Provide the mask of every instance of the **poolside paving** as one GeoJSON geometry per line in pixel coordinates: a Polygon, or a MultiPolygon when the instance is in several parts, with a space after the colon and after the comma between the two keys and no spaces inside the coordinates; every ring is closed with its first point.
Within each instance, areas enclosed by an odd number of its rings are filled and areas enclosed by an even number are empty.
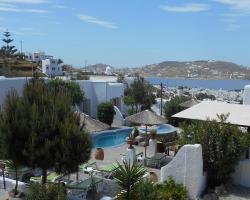
{"type": "MultiPolygon", "coordinates": [[[[125,154],[127,152],[127,148],[128,146],[129,145],[125,144],[117,147],[104,148],[104,159],[103,161],[99,160],[96,160],[97,165],[99,166],[103,166],[111,164],[118,161],[118,162],[122,162],[122,158],[121,154],[125,154]]],[[[134,146],[136,150],[136,154],[143,152],[144,154],[144,147],[138,146],[134,146]]],[[[160,169],[150,168],[147,167],[148,171],[152,171],[156,173],[159,178],[160,176],[160,169]]],[[[96,159],[94,157],[95,153],[95,149],[93,149],[91,153],[91,159],[94,160],[96,159]]]]}

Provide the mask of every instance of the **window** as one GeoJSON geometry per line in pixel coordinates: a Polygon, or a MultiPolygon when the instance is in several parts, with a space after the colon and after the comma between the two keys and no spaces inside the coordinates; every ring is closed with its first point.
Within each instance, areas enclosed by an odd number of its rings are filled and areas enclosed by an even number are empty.
{"type": "Polygon", "coordinates": [[[55,61],[52,61],[52,64],[55,64],[55,61]]]}
{"type": "Polygon", "coordinates": [[[56,70],[55,69],[55,67],[52,67],[52,71],[56,70]]]}

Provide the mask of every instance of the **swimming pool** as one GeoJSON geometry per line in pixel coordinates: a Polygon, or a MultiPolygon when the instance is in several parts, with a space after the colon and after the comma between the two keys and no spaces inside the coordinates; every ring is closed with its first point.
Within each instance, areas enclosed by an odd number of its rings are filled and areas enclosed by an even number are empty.
{"type": "MultiPolygon", "coordinates": [[[[164,124],[160,125],[151,127],[148,127],[147,132],[150,132],[151,129],[155,129],[157,130],[157,134],[160,135],[164,135],[176,132],[178,130],[175,127],[169,124],[164,124]]],[[[139,128],[140,133],[145,134],[145,130],[146,131],[144,127],[143,128],[139,128]]]]}
{"type": "Polygon", "coordinates": [[[109,147],[113,147],[121,145],[125,143],[127,138],[131,132],[133,128],[128,127],[130,128],[125,128],[113,130],[104,131],[96,133],[93,136],[92,134],[92,138],[93,146],[96,147],[106,148],[109,147]]]}

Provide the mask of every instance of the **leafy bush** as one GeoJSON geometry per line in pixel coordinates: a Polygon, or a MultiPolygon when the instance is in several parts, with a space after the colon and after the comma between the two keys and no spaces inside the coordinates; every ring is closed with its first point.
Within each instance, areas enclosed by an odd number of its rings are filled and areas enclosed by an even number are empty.
{"type": "Polygon", "coordinates": [[[136,199],[139,200],[185,200],[187,196],[187,191],[185,187],[181,184],[176,184],[172,177],[169,177],[169,179],[162,183],[155,184],[151,182],[147,181],[143,181],[137,186],[137,190],[136,195],[137,193],[136,199]]]}
{"type": "Polygon", "coordinates": [[[179,121],[177,120],[179,119],[171,118],[171,116],[183,110],[184,109],[180,106],[178,105],[180,104],[191,99],[190,97],[182,96],[175,96],[175,97],[170,100],[170,101],[165,103],[164,108],[165,117],[167,118],[169,123],[175,126],[177,126],[179,121]]]}
{"type": "Polygon", "coordinates": [[[97,108],[97,116],[100,121],[105,123],[109,125],[111,125],[112,124],[115,113],[115,111],[112,103],[108,102],[102,102],[104,103],[100,103],[97,108]]]}
{"type": "Polygon", "coordinates": [[[82,100],[83,102],[84,97],[84,93],[81,89],[78,83],[77,83],[73,81],[65,81],[58,78],[54,78],[56,79],[49,80],[47,84],[48,87],[56,93],[61,92],[59,91],[63,91],[66,93],[70,96],[72,100],[72,104],[79,104],[82,100]]]}
{"type": "Polygon", "coordinates": [[[183,131],[180,135],[179,143],[182,145],[187,144],[197,144],[197,143],[202,145],[203,156],[204,170],[207,171],[208,178],[208,182],[209,186],[213,187],[222,183],[228,180],[235,167],[249,144],[249,135],[242,132],[237,126],[225,122],[228,116],[222,115],[218,116],[220,124],[217,120],[199,121],[194,121],[190,124],[183,123],[181,127],[183,131]]]}
{"type": "Polygon", "coordinates": [[[67,200],[65,188],[64,186],[56,184],[44,184],[34,183],[30,185],[28,189],[28,193],[26,199],[29,200],[67,200]]]}
{"type": "Polygon", "coordinates": [[[136,112],[138,112],[140,108],[141,112],[143,110],[150,109],[151,105],[155,103],[154,87],[147,81],[144,78],[137,75],[133,82],[127,87],[124,93],[125,94],[124,103],[127,105],[131,106],[131,109],[136,112]]]}

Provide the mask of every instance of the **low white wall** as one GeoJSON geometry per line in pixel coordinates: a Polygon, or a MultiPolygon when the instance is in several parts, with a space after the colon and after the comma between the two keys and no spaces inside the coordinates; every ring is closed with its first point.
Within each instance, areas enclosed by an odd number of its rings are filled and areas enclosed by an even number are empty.
{"type": "Polygon", "coordinates": [[[150,139],[149,141],[148,154],[149,157],[155,156],[157,152],[157,139],[152,139],[154,140],[150,139]]]}
{"type": "Polygon", "coordinates": [[[124,125],[125,121],[122,114],[119,109],[115,106],[114,107],[115,113],[112,125],[113,127],[117,127],[122,126],[124,125]]]}
{"type": "Polygon", "coordinates": [[[235,170],[235,171],[232,176],[233,183],[237,185],[240,185],[246,187],[250,187],[250,159],[242,159],[239,163],[235,170]]]}
{"type": "MultiPolygon", "coordinates": [[[[12,179],[6,178],[5,177],[6,190],[9,191],[15,188],[16,181],[12,179]]],[[[18,190],[22,192],[25,192],[26,188],[26,184],[22,182],[18,181],[18,190]]],[[[0,188],[4,189],[4,186],[3,179],[1,176],[0,181],[0,188]]]]}
{"type": "Polygon", "coordinates": [[[205,188],[206,184],[205,177],[203,174],[203,167],[202,148],[200,144],[197,144],[193,145],[186,145],[181,148],[171,162],[169,163],[165,166],[161,168],[161,181],[163,181],[167,180],[169,176],[173,177],[176,182],[184,185],[187,189],[189,198],[194,199],[195,199],[202,193],[205,188]]]}

